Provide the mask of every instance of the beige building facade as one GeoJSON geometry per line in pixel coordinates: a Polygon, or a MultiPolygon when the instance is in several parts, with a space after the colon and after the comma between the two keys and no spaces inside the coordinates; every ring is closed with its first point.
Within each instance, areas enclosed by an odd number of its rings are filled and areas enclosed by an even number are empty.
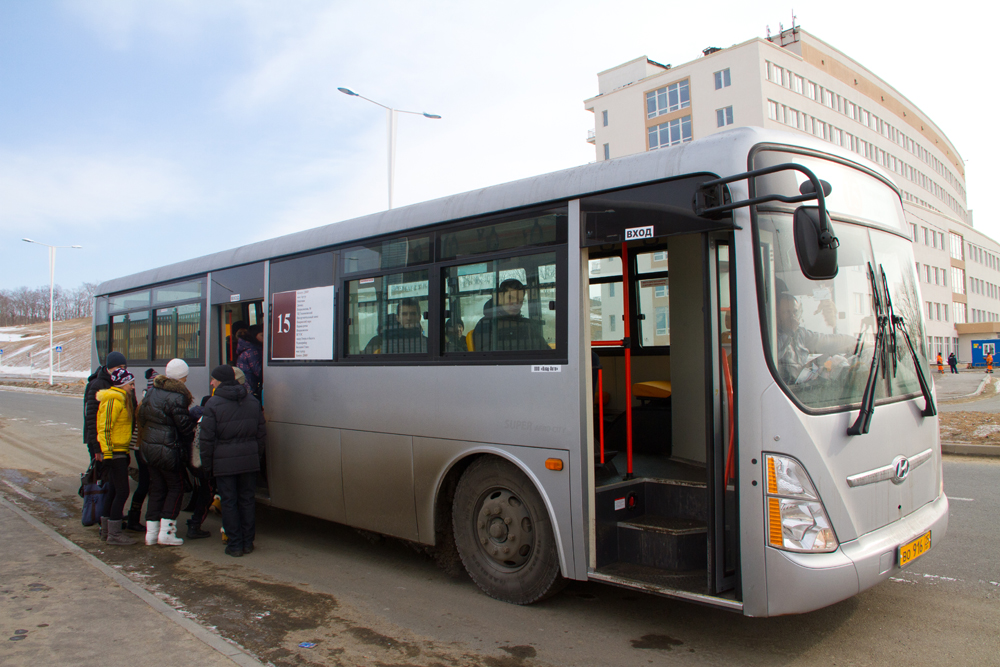
{"type": "Polygon", "coordinates": [[[932,355],[955,352],[963,364],[972,361],[974,341],[1000,338],[1000,244],[974,228],[972,213],[966,206],[965,162],[940,128],[901,93],[859,63],[797,26],[767,39],[757,38],[723,49],[707,48],[698,59],[676,66],[660,64],[643,56],[598,74],[598,95],[584,101],[585,107],[595,115],[595,130],[588,135],[599,161],[651,150],[661,150],[737,126],[754,126],[803,132],[856,153],[890,173],[901,193],[905,214],[910,225],[925,312],[927,343],[932,355]]]}

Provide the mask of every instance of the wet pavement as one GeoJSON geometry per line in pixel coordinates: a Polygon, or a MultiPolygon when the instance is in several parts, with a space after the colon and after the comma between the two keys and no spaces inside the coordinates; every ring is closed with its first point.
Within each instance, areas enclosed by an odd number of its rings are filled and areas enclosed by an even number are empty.
{"type": "Polygon", "coordinates": [[[11,503],[0,498],[0,664],[12,666],[63,665],[137,665],[155,662],[175,667],[256,666],[263,664],[178,612],[11,503]]]}

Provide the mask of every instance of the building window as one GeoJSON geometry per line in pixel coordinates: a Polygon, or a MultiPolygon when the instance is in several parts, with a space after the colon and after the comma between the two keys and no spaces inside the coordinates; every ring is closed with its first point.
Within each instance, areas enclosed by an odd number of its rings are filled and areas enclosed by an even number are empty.
{"type": "Polygon", "coordinates": [[[649,151],[674,145],[692,140],[691,120],[691,116],[685,116],[662,124],[648,128],[649,151]]]}
{"type": "Polygon", "coordinates": [[[668,329],[668,322],[667,307],[655,307],[655,330],[657,336],[663,336],[667,335],[668,329]]]}
{"type": "Polygon", "coordinates": [[[603,144],[603,148],[604,160],[609,160],[610,158],[610,152],[609,145],[610,144],[607,143],[603,144]]]}
{"type": "Polygon", "coordinates": [[[915,243],[917,239],[917,227],[914,223],[910,223],[911,229],[911,238],[915,243]]]}
{"type": "Polygon", "coordinates": [[[603,126],[606,127],[608,126],[608,111],[604,110],[602,113],[603,122],[603,126]]]}
{"type": "Polygon", "coordinates": [[[725,87],[729,87],[731,85],[730,68],[725,69],[714,73],[715,83],[715,89],[718,90],[725,87]]]}
{"type": "Polygon", "coordinates": [[[666,285],[658,285],[654,287],[654,297],[658,298],[662,298],[666,296],[666,285]]]}
{"type": "Polygon", "coordinates": [[[689,83],[687,79],[656,90],[646,93],[647,111],[647,118],[653,118],[657,116],[676,111],[690,106],[689,83]]]}
{"type": "Polygon", "coordinates": [[[717,126],[722,127],[733,124],[733,109],[731,105],[722,109],[717,109],[717,126]]]}

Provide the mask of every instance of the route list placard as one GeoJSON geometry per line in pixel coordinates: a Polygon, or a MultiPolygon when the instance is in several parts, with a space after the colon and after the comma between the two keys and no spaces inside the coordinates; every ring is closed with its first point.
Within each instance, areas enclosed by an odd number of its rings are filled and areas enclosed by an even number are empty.
{"type": "Polygon", "coordinates": [[[334,286],[326,286],[272,294],[272,315],[271,338],[273,360],[333,360],[334,353],[334,286]]]}

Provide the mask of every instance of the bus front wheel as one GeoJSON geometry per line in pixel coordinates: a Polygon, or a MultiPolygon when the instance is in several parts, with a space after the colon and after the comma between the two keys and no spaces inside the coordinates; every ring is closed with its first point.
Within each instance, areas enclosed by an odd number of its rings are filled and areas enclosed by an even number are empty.
{"type": "Polygon", "coordinates": [[[488,595],[498,600],[521,605],[537,602],[558,591],[561,580],[557,550],[549,517],[542,499],[532,482],[513,463],[494,457],[484,457],[474,462],[463,474],[456,489],[453,507],[453,521],[455,541],[463,565],[475,583],[488,595]]]}

